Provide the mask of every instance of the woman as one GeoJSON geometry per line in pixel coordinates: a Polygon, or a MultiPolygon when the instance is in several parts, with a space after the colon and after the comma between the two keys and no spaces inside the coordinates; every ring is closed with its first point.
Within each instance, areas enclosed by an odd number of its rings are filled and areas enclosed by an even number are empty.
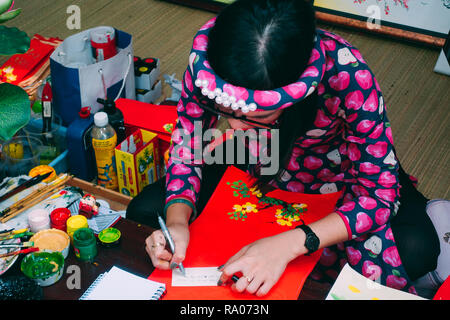
{"type": "Polygon", "coordinates": [[[173,254],[165,249],[165,239],[159,229],[146,239],[146,248],[155,268],[172,268],[184,260],[190,237],[188,226],[202,210],[224,171],[218,165],[206,165],[194,156],[195,150],[202,147],[200,138],[195,136],[195,124],[201,123],[203,130],[216,126],[218,115],[225,116],[233,129],[278,128],[280,140],[279,151],[280,167],[276,174],[264,175],[262,163],[240,166],[257,178],[261,186],[265,184],[288,191],[308,193],[326,193],[344,190],[335,211],[304,229],[296,228],[272,237],[261,239],[245,247],[225,263],[219,284],[226,283],[234,273],[240,272],[244,275],[231,287],[237,291],[265,295],[277,281],[290,261],[320,248],[324,250],[316,273],[335,278],[342,263],[347,261],[363,275],[388,286],[415,293],[414,280],[428,278],[428,273],[435,270],[440,250],[439,239],[425,209],[427,201],[414,187],[399,165],[395,152],[382,94],[375,77],[356,48],[340,37],[315,27],[314,12],[307,2],[292,0],[244,0],[235,2],[202,27],[194,38],[188,66],[184,76],[182,97],[178,105],[179,120],[167,172],[166,189],[161,182],[148,187],[132,201],[127,211],[127,217],[156,227],[154,211],[163,211],[176,248],[173,254]],[[180,137],[183,133],[191,136],[187,144],[180,137]]]}

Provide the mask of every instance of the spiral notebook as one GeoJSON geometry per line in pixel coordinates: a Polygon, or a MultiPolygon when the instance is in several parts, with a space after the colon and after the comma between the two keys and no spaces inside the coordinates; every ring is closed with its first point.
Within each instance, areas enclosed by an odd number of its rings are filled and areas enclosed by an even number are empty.
{"type": "Polygon", "coordinates": [[[154,281],[138,276],[115,266],[113,266],[110,271],[100,274],[97,278],[80,298],[80,300],[160,300],[166,291],[166,287],[164,283],[154,281]]]}

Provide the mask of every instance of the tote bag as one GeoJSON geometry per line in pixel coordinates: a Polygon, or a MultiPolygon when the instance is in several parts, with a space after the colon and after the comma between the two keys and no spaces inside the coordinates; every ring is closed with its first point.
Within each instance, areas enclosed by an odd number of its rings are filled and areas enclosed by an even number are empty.
{"type": "Polygon", "coordinates": [[[93,52],[90,42],[90,32],[96,28],[92,28],[66,38],[50,57],[51,79],[52,87],[54,112],[62,118],[64,125],[68,125],[77,118],[82,107],[90,107],[92,114],[102,109],[103,105],[97,102],[97,98],[116,100],[121,97],[136,100],[133,59],[132,36],[125,32],[115,29],[115,34],[117,51],[116,55],[106,60],[98,62],[94,59],[93,52]]]}

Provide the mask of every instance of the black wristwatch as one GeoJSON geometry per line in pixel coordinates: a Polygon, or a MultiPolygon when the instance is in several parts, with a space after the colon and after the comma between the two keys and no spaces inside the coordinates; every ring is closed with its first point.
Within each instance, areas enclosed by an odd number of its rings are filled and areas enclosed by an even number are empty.
{"type": "Polygon", "coordinates": [[[305,255],[309,255],[314,252],[318,250],[320,244],[320,240],[319,239],[316,235],[311,229],[311,228],[306,225],[303,224],[296,227],[297,228],[302,229],[305,233],[306,235],[305,246],[309,252],[305,255]]]}

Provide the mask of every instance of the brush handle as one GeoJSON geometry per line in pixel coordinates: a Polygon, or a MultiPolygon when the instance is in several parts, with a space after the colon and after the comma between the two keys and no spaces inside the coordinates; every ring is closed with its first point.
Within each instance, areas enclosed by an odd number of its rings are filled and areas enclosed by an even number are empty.
{"type": "Polygon", "coordinates": [[[4,254],[0,254],[0,258],[2,258],[16,255],[21,254],[25,254],[33,252],[39,251],[39,248],[26,248],[28,249],[23,249],[18,251],[6,253],[4,254]]]}
{"type": "Polygon", "coordinates": [[[61,181],[45,190],[41,193],[36,195],[32,198],[28,199],[18,207],[13,208],[16,209],[4,217],[0,218],[0,222],[4,223],[13,218],[24,211],[40,202],[48,197],[52,194],[61,191],[65,187],[65,183],[73,177],[69,175],[61,181]]]}

